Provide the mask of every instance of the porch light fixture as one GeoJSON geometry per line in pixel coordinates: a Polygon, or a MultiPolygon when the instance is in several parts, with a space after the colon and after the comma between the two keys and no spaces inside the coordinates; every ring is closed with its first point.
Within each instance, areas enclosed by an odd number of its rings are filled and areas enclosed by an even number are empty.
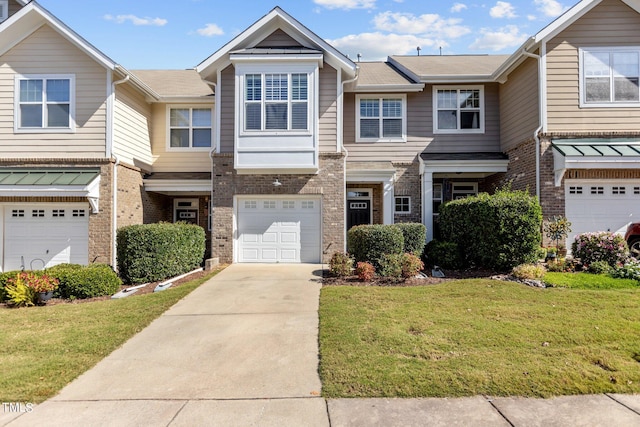
{"type": "Polygon", "coordinates": [[[278,187],[282,185],[281,181],[280,183],[277,177],[273,183],[272,183],[274,187],[278,187]]]}

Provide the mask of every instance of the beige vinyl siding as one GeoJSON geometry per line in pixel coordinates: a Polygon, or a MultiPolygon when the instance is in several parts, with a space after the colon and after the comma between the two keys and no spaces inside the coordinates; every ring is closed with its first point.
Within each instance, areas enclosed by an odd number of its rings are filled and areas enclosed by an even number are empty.
{"type": "Polygon", "coordinates": [[[506,152],[514,148],[519,144],[533,137],[533,134],[539,125],[539,105],[538,74],[538,63],[536,59],[528,59],[509,75],[507,82],[500,86],[499,95],[502,150],[506,152]]]}
{"type": "Polygon", "coordinates": [[[220,152],[225,153],[234,153],[234,144],[235,134],[234,130],[235,120],[235,70],[233,66],[229,66],[222,71],[221,81],[218,85],[217,90],[220,90],[220,115],[221,119],[220,130],[220,152]]]}
{"type": "MultiPolygon", "coordinates": [[[[159,104],[153,104],[151,109],[152,119],[151,137],[153,157],[153,172],[209,172],[211,169],[211,162],[208,151],[201,150],[195,151],[168,151],[168,137],[167,108],[172,104],[157,103],[159,104]]],[[[212,104],[194,104],[194,107],[209,107],[214,108],[212,104]]],[[[186,106],[190,104],[179,103],[180,107],[186,106]]]]}
{"type": "Polygon", "coordinates": [[[278,29],[272,33],[262,41],[256,45],[256,47],[265,48],[276,47],[274,48],[289,47],[299,47],[301,43],[299,43],[289,36],[287,33],[280,29],[278,29]]]}
{"type": "Polygon", "coordinates": [[[70,43],[46,24],[2,56],[0,63],[0,156],[6,158],[104,158],[106,151],[106,116],[107,70],[70,43]],[[76,128],[75,133],[14,133],[14,106],[15,76],[28,74],[75,74],[75,113],[76,128]]]}
{"type": "Polygon", "coordinates": [[[320,70],[319,85],[320,89],[319,100],[319,134],[318,136],[320,152],[336,152],[337,147],[337,73],[335,69],[324,63],[324,67],[320,70]]]}
{"type": "Polygon", "coordinates": [[[441,153],[480,152],[499,152],[499,125],[498,88],[497,84],[484,85],[485,111],[485,134],[433,134],[433,104],[432,85],[427,85],[423,92],[407,94],[407,142],[371,143],[355,142],[355,125],[356,115],[355,94],[351,93],[345,94],[344,117],[344,142],[349,154],[348,161],[383,161],[406,162],[414,160],[420,152],[441,153]]]}
{"type": "Polygon", "coordinates": [[[144,96],[127,84],[116,85],[116,98],[114,108],[114,143],[113,152],[118,156],[119,160],[148,170],[152,162],[151,144],[150,135],[151,107],[145,100],[144,96]]]}
{"type": "Polygon", "coordinates": [[[640,108],[579,108],[579,65],[578,48],[600,46],[640,46],[640,15],[620,1],[614,0],[605,0],[586,14],[547,44],[547,101],[548,131],[553,132],[582,131],[618,131],[637,130],[640,119],[640,108]]]}

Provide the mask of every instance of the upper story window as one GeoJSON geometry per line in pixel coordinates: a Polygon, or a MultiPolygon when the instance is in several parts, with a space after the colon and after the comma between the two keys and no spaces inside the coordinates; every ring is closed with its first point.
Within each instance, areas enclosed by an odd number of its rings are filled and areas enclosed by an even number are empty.
{"type": "Polygon", "coordinates": [[[244,131],[306,131],[309,127],[309,76],[305,73],[283,73],[246,74],[244,77],[245,81],[244,102],[244,131]]]}
{"type": "Polygon", "coordinates": [[[639,87],[640,73],[640,47],[599,47],[595,48],[580,48],[580,107],[593,107],[638,106],[640,102],[640,91],[639,87]]]}
{"type": "Polygon", "coordinates": [[[74,77],[67,75],[49,75],[47,76],[17,76],[15,82],[15,91],[16,95],[15,106],[15,115],[16,119],[15,128],[16,132],[49,132],[74,131],[73,117],[74,109],[74,77]]]}
{"type": "Polygon", "coordinates": [[[434,115],[434,133],[484,133],[484,92],[483,87],[452,87],[434,86],[433,91],[434,115]]]}
{"type": "Polygon", "coordinates": [[[406,98],[404,95],[400,96],[390,96],[356,95],[356,142],[363,142],[406,141],[406,98]]]}
{"type": "Polygon", "coordinates": [[[200,107],[169,107],[169,149],[189,149],[193,148],[210,149],[212,145],[212,109],[200,107]]]}
{"type": "Polygon", "coordinates": [[[0,23],[8,18],[8,0],[0,0],[0,23]]]}

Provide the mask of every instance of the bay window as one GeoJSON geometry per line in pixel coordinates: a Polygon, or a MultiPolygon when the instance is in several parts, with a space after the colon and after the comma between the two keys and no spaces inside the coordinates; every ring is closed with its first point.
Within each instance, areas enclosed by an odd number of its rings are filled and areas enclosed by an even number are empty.
{"type": "Polygon", "coordinates": [[[434,133],[484,133],[484,94],[483,87],[448,87],[436,86],[433,90],[434,116],[433,124],[434,128],[434,133]]]}
{"type": "Polygon", "coordinates": [[[356,142],[365,142],[406,141],[406,98],[404,95],[400,96],[388,96],[356,95],[356,142]]]}
{"type": "Polygon", "coordinates": [[[627,106],[637,106],[640,101],[640,91],[639,87],[640,73],[640,47],[594,47],[594,48],[580,48],[580,103],[582,107],[627,106]]]}

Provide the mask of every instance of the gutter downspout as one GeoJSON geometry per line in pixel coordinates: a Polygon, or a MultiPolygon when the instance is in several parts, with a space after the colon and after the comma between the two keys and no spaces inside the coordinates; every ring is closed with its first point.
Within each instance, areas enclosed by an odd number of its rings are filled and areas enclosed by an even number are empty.
{"type": "MultiPolygon", "coordinates": [[[[347,217],[347,193],[346,189],[347,181],[347,160],[349,153],[347,149],[344,144],[343,138],[344,132],[344,122],[342,122],[342,129],[340,129],[342,135],[339,139],[340,145],[339,149],[345,153],[344,159],[343,172],[343,177],[344,193],[343,204],[344,210],[343,214],[344,224],[343,228],[344,240],[343,251],[347,252],[346,251],[347,247],[347,231],[346,227],[347,217]]],[[[355,75],[352,79],[346,80],[342,82],[342,92],[341,90],[342,105],[344,105],[344,92],[345,85],[354,82],[358,79],[359,75],[359,66],[356,66],[356,71],[355,75]]],[[[342,111],[342,117],[344,117],[344,111],[342,111]]]]}
{"type": "Polygon", "coordinates": [[[539,125],[535,130],[533,135],[536,145],[535,144],[536,166],[536,176],[535,180],[536,186],[536,196],[539,202],[540,200],[540,167],[541,145],[539,134],[543,128],[543,99],[542,93],[543,87],[541,83],[542,73],[542,60],[541,56],[528,52],[523,49],[521,53],[525,56],[536,59],[538,64],[538,79],[539,119],[539,125]]]}
{"type": "Polygon", "coordinates": [[[214,230],[214,203],[213,205],[214,195],[214,162],[213,155],[217,152],[217,148],[219,141],[218,135],[219,135],[220,124],[218,120],[218,108],[217,101],[218,99],[217,84],[218,83],[201,78],[201,80],[209,85],[213,86],[214,96],[214,107],[216,112],[215,115],[216,119],[215,122],[216,126],[215,141],[212,141],[212,147],[209,153],[209,157],[211,162],[211,178],[210,201],[208,208],[210,210],[211,224],[210,236],[211,240],[210,244],[211,256],[213,259],[213,244],[214,240],[213,236],[214,230]]]}
{"type": "MultiPolygon", "coordinates": [[[[118,205],[117,200],[117,176],[118,178],[117,168],[120,162],[119,158],[113,152],[113,135],[114,121],[112,118],[110,125],[111,130],[108,144],[109,148],[109,158],[113,158],[114,160],[112,176],[112,234],[111,245],[112,259],[111,261],[113,270],[117,271],[116,237],[117,231],[117,209],[118,205]]],[[[115,92],[116,86],[129,81],[130,76],[126,75],[123,79],[112,82],[112,97],[115,98],[115,92]]],[[[111,108],[111,114],[113,117],[113,110],[115,103],[112,101],[111,108]]]]}

